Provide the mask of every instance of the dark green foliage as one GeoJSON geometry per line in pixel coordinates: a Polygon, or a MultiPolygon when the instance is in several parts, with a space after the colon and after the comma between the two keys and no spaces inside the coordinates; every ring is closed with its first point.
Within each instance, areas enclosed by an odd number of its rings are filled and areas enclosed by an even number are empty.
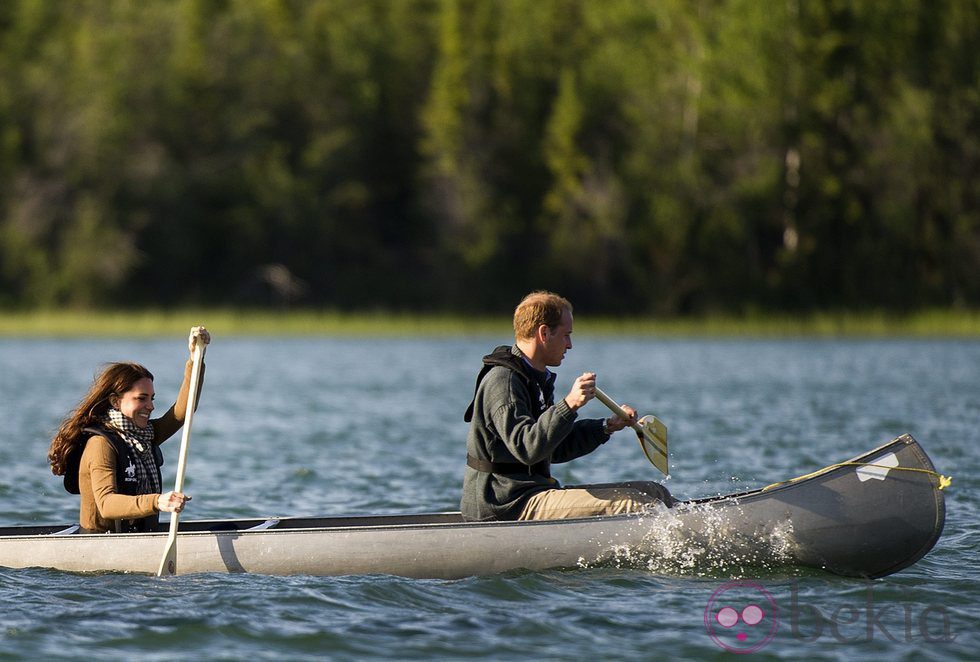
{"type": "Polygon", "coordinates": [[[956,0],[831,0],[768,2],[737,0],[8,0],[0,4],[0,306],[284,305],[426,311],[505,312],[530,288],[556,289],[587,311],[620,314],[872,309],[903,311],[925,307],[980,306],[980,3],[956,0]]]}

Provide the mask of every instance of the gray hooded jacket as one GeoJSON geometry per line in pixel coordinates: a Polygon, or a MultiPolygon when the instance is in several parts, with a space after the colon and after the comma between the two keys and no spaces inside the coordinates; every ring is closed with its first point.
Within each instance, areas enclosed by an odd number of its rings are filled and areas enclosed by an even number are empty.
{"type": "Polygon", "coordinates": [[[548,470],[549,463],[561,463],[586,455],[610,438],[603,433],[601,419],[576,420],[577,416],[563,399],[554,404],[554,374],[541,373],[531,368],[516,345],[508,349],[515,360],[507,360],[506,347],[501,347],[483,359],[488,369],[478,382],[471,409],[472,417],[467,442],[467,452],[470,458],[499,465],[521,465],[518,471],[494,472],[480,471],[468,465],[465,470],[460,508],[466,520],[513,520],[518,518],[529,498],[535,493],[560,487],[548,470]]]}

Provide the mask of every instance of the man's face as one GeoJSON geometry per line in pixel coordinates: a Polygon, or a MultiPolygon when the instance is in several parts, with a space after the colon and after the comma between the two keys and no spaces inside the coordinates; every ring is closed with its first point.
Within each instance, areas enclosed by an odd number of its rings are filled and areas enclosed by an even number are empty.
{"type": "Polygon", "coordinates": [[[544,332],[543,354],[546,366],[560,366],[564,358],[566,351],[572,348],[571,336],[573,328],[573,318],[570,311],[564,309],[559,323],[554,329],[545,327],[544,332]]]}

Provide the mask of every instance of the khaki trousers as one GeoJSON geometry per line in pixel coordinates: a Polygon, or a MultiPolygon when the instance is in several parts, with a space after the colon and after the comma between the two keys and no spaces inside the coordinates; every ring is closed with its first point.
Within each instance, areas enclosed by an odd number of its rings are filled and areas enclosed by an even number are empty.
{"type": "Polygon", "coordinates": [[[635,481],[631,482],[573,486],[543,491],[535,494],[529,499],[518,520],[544,520],[633,513],[643,510],[655,503],[663,503],[670,507],[676,502],[665,487],[657,483],[648,481],[635,481]]]}

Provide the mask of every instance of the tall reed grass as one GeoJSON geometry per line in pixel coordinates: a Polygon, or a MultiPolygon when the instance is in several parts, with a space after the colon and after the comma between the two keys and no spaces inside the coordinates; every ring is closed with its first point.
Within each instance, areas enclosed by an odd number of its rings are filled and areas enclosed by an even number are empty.
{"type": "MultiPolygon", "coordinates": [[[[503,316],[432,315],[381,312],[356,313],[304,310],[177,309],[173,310],[105,311],[42,310],[0,312],[0,336],[84,337],[89,336],[139,337],[180,335],[194,325],[202,323],[221,336],[450,336],[470,334],[508,335],[512,332],[510,318],[503,316]]],[[[638,317],[622,318],[577,316],[575,329],[578,334],[690,337],[832,337],[840,336],[980,337],[980,312],[969,311],[930,310],[907,315],[876,313],[817,313],[797,316],[785,314],[766,314],[669,318],[638,317]]]]}

